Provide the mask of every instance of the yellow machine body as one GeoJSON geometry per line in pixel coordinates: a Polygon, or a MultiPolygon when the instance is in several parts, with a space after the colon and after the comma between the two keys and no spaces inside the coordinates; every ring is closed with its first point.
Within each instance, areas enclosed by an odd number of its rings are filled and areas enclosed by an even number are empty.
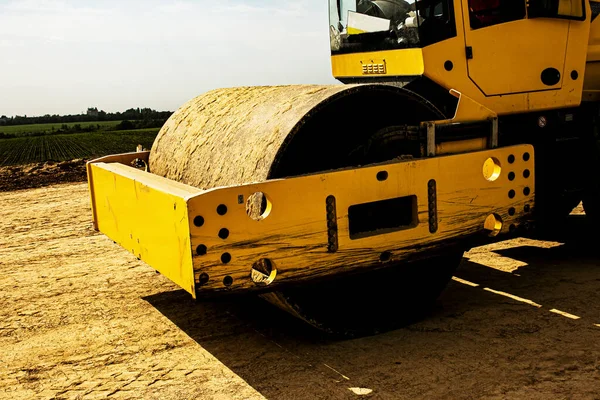
{"type": "MultiPolygon", "coordinates": [[[[596,18],[591,21],[590,34],[588,44],[586,60],[586,66],[583,91],[583,101],[600,101],[600,18],[596,18]]],[[[600,2],[593,2],[589,4],[600,7],[600,2]]]]}
{"type": "Polygon", "coordinates": [[[468,246],[528,231],[533,225],[554,224],[582,201],[589,215],[600,215],[600,151],[594,129],[600,95],[600,16],[600,2],[581,0],[329,0],[332,74],[346,85],[307,85],[218,89],[192,99],[173,114],[159,132],[151,151],[109,156],[88,163],[88,174],[95,227],[196,297],[254,291],[281,308],[319,328],[332,332],[361,331],[362,321],[354,317],[382,313],[383,320],[390,319],[379,303],[401,310],[406,317],[417,302],[427,304],[441,292],[468,246]],[[355,321],[353,329],[340,325],[355,321]]]}
{"type": "MultiPolygon", "coordinates": [[[[452,0],[456,27],[456,36],[419,48],[413,48],[358,52],[332,55],[332,71],[335,78],[365,81],[374,78],[385,81],[398,77],[425,76],[447,90],[455,89],[501,115],[576,106],[585,98],[600,90],[600,19],[584,20],[557,18],[530,18],[524,10],[523,18],[476,29],[471,28],[469,18],[469,0],[452,0]],[[553,68],[561,73],[555,84],[545,84],[540,78],[543,71],[548,68],[553,68]]],[[[579,14],[584,7],[587,16],[591,13],[589,1],[575,0],[561,0],[561,7],[568,8],[573,7],[574,14],[579,14]]],[[[522,7],[526,10],[525,1],[516,0],[522,7]]]]}

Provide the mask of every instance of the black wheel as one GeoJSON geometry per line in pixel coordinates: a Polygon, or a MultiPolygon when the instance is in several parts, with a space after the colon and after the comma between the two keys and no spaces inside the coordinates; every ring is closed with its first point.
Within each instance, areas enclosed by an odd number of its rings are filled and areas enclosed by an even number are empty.
{"type": "Polygon", "coordinates": [[[557,195],[553,198],[543,198],[536,204],[537,210],[538,226],[549,229],[553,227],[556,229],[560,229],[573,209],[579,205],[581,201],[581,195],[577,196],[568,196],[560,197],[557,195]]]}
{"type": "MultiPolygon", "coordinates": [[[[261,295],[265,299],[319,329],[338,336],[359,336],[373,334],[407,324],[423,315],[435,302],[459,264],[463,253],[462,249],[437,254],[429,260],[410,263],[391,264],[384,269],[371,270],[350,276],[335,277],[327,281],[300,285],[261,295]]],[[[314,145],[318,140],[307,142],[309,147],[289,145],[286,154],[312,154],[310,163],[298,162],[292,157],[292,162],[281,161],[280,170],[274,177],[282,177],[331,169],[372,164],[402,158],[421,158],[421,148],[418,138],[405,126],[418,126],[421,121],[443,119],[444,115],[432,104],[414,93],[405,91],[406,101],[403,107],[396,103],[397,110],[410,110],[410,112],[380,112],[377,118],[350,118],[335,123],[346,123],[348,127],[339,126],[335,132],[344,133],[343,137],[328,136],[324,139],[332,140],[330,147],[323,145],[328,151],[321,162],[314,154],[314,145]],[[361,121],[367,124],[360,129],[360,134],[347,135],[361,121]]],[[[315,134],[322,131],[315,128],[315,134]]]]}
{"type": "Polygon", "coordinates": [[[587,219],[594,224],[600,222],[600,195],[597,193],[593,194],[588,194],[583,200],[583,205],[586,215],[587,219]]]}
{"type": "Polygon", "coordinates": [[[589,184],[583,199],[583,206],[588,220],[594,225],[600,222],[600,141],[600,137],[597,132],[596,135],[592,141],[588,146],[591,150],[587,157],[589,159],[588,172],[586,178],[589,184]]]}
{"type": "Polygon", "coordinates": [[[423,261],[408,263],[401,263],[384,269],[296,287],[262,295],[268,300],[320,330],[341,337],[348,337],[370,335],[407,325],[426,315],[435,304],[436,300],[447,285],[462,258],[463,251],[454,251],[423,261]]]}

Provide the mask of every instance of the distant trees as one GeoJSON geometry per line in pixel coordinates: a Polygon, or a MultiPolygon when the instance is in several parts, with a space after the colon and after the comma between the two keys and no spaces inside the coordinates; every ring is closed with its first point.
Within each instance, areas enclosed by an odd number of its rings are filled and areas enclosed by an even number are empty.
{"type": "Polygon", "coordinates": [[[130,130],[135,128],[135,127],[134,123],[128,120],[124,120],[117,124],[115,128],[118,130],[130,130]]]}
{"type": "Polygon", "coordinates": [[[0,118],[0,125],[9,126],[30,124],[53,123],[80,123],[100,121],[122,121],[126,120],[133,121],[146,121],[143,127],[152,127],[161,126],[171,115],[173,111],[157,111],[150,108],[130,108],[123,112],[108,113],[95,107],[89,107],[85,114],[66,115],[62,116],[57,114],[51,115],[47,114],[43,116],[29,117],[26,115],[20,116],[18,115],[10,117],[3,115],[0,118]]]}

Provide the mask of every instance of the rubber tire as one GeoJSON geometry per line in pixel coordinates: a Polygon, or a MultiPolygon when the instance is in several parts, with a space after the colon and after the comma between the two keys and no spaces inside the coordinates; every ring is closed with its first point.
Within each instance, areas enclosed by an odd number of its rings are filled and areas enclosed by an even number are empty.
{"type": "MultiPolygon", "coordinates": [[[[366,272],[345,277],[336,276],[330,280],[312,284],[304,284],[270,293],[263,298],[324,332],[342,338],[371,335],[410,324],[427,314],[452,277],[462,258],[463,250],[444,250],[428,260],[410,263],[404,262],[377,270],[370,269],[366,272]]],[[[349,156],[340,158],[334,167],[339,168],[383,162],[399,157],[419,157],[420,147],[411,146],[403,139],[397,139],[389,135],[391,128],[385,127],[375,133],[349,156]]],[[[430,115],[426,120],[441,119],[444,115],[430,104],[430,115]]]]}
{"type": "Polygon", "coordinates": [[[589,195],[584,198],[583,203],[583,207],[585,211],[587,219],[593,224],[600,222],[600,195],[597,194],[593,195],[589,195]]]}
{"type": "Polygon", "coordinates": [[[462,259],[463,250],[454,250],[424,261],[397,264],[384,269],[343,277],[337,277],[332,280],[310,284],[278,291],[270,294],[277,297],[279,303],[285,303],[286,310],[318,329],[332,335],[342,337],[351,337],[371,335],[408,325],[427,315],[435,304],[437,299],[449,282],[462,259]]]}

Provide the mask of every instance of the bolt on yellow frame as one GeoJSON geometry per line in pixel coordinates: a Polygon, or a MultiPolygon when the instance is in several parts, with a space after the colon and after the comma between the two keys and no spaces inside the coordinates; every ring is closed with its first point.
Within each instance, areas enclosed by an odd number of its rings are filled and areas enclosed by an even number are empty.
{"type": "Polygon", "coordinates": [[[131,153],[105,157],[88,163],[88,175],[95,228],[163,274],[194,296],[255,290],[270,290],[282,284],[292,283],[365,269],[383,267],[390,262],[424,258],[443,247],[453,245],[473,236],[493,236],[510,232],[530,221],[534,203],[534,153],[531,145],[518,145],[462,154],[387,163],[204,191],[130,166],[136,158],[147,164],[148,152],[131,153]],[[247,201],[255,193],[264,193],[266,200],[262,217],[254,219],[247,214],[247,201]]]}

